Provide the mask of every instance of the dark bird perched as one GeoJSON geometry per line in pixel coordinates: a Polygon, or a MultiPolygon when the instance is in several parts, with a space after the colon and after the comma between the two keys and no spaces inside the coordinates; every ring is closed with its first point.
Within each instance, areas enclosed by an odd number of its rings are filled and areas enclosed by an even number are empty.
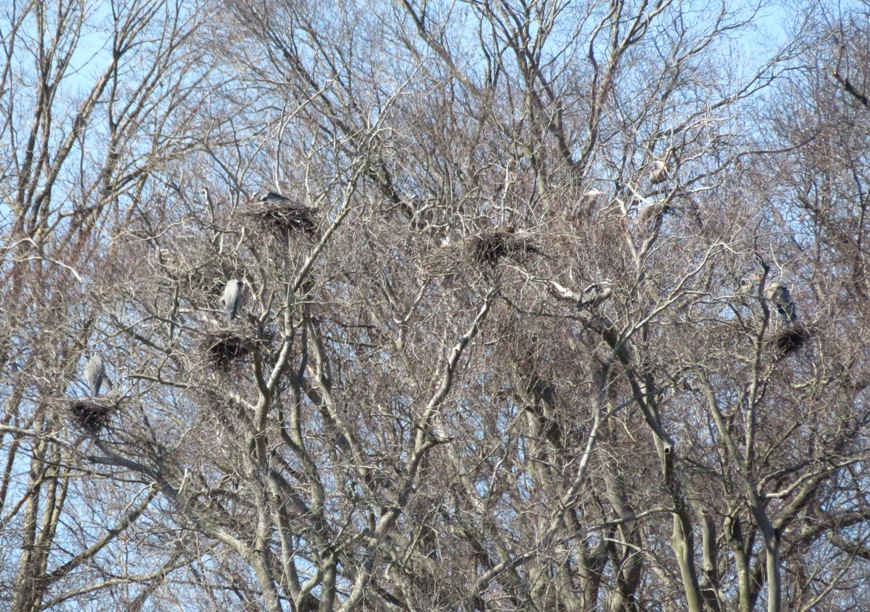
{"type": "Polygon", "coordinates": [[[221,304],[229,319],[231,321],[236,317],[239,306],[241,294],[241,284],[239,280],[235,279],[231,279],[226,284],[221,300],[221,304]]]}
{"type": "Polygon", "coordinates": [[[94,353],[90,358],[85,366],[84,375],[85,381],[91,393],[92,397],[98,397],[103,381],[106,380],[106,373],[104,361],[98,353],[94,353]]]}
{"type": "Polygon", "coordinates": [[[619,283],[607,279],[590,284],[584,291],[578,303],[578,308],[583,308],[588,307],[597,308],[604,302],[611,297],[613,287],[619,283]]]}
{"type": "Polygon", "coordinates": [[[793,301],[786,285],[776,280],[768,286],[765,292],[766,298],[772,302],[781,316],[789,323],[794,323],[797,317],[796,306],[793,301]]]}

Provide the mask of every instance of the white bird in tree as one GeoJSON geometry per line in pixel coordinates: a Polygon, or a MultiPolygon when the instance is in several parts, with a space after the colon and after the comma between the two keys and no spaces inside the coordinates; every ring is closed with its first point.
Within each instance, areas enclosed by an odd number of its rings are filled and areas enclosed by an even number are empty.
{"type": "Polygon", "coordinates": [[[776,280],[768,286],[765,292],[767,299],[771,301],[785,321],[789,323],[794,323],[797,317],[796,306],[786,285],[776,280]]]}
{"type": "Polygon", "coordinates": [[[605,197],[605,192],[595,189],[591,189],[583,194],[580,200],[579,210],[586,213],[593,212],[599,208],[600,208],[600,201],[605,197]]]}
{"type": "Polygon", "coordinates": [[[619,283],[606,279],[604,280],[595,282],[589,285],[583,292],[580,300],[578,304],[578,308],[583,308],[588,306],[594,308],[598,307],[604,302],[611,297],[613,288],[619,283]]]}
{"type": "Polygon", "coordinates": [[[229,319],[231,321],[235,318],[238,312],[241,294],[241,284],[239,280],[235,279],[230,279],[226,285],[221,300],[221,304],[229,319]]]}
{"type": "Polygon", "coordinates": [[[673,152],[673,148],[668,148],[662,158],[655,158],[652,163],[652,169],[650,173],[650,182],[653,184],[659,184],[664,182],[670,178],[670,173],[669,164],[671,160],[673,152]]]}
{"type": "Polygon", "coordinates": [[[92,397],[98,397],[100,392],[101,387],[104,380],[108,382],[106,378],[106,373],[104,361],[98,353],[94,353],[90,358],[85,366],[84,375],[85,381],[91,393],[92,397]]]}
{"type": "Polygon", "coordinates": [[[650,174],[650,182],[653,184],[659,184],[665,182],[668,177],[668,168],[666,162],[662,160],[655,160],[653,163],[653,168],[650,174]]]}

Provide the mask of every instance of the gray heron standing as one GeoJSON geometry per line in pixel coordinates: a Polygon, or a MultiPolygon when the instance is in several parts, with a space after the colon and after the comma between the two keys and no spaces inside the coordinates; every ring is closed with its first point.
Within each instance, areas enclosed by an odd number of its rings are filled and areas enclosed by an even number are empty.
{"type": "Polygon", "coordinates": [[[241,294],[241,284],[239,280],[235,279],[231,279],[226,284],[221,300],[221,304],[229,319],[231,321],[235,318],[238,312],[241,294]]]}
{"type": "Polygon", "coordinates": [[[673,153],[673,147],[668,147],[663,156],[659,158],[654,158],[652,163],[653,167],[650,173],[650,180],[651,184],[659,184],[664,182],[670,178],[670,171],[669,166],[673,153]]]}
{"type": "Polygon", "coordinates": [[[91,393],[92,397],[98,398],[103,381],[106,379],[106,373],[104,361],[98,353],[94,353],[87,362],[84,373],[85,381],[91,393]]]}
{"type": "Polygon", "coordinates": [[[797,317],[796,306],[786,285],[776,280],[768,286],[765,292],[767,299],[771,301],[780,315],[789,323],[794,323],[797,317]]]}
{"type": "Polygon", "coordinates": [[[668,168],[666,162],[662,160],[655,160],[653,163],[653,168],[650,174],[650,182],[653,184],[659,184],[665,182],[668,177],[668,168]]]}

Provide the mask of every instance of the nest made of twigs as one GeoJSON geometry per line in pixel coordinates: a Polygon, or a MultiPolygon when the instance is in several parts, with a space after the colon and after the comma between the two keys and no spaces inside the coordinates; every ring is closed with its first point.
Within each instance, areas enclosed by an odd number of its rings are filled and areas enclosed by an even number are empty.
{"type": "Polygon", "coordinates": [[[221,369],[227,369],[232,365],[244,359],[260,346],[266,343],[270,339],[263,335],[256,337],[242,335],[233,330],[224,330],[207,334],[202,344],[202,348],[209,362],[214,366],[221,369]]]}
{"type": "Polygon", "coordinates": [[[439,246],[435,246],[423,253],[420,259],[419,265],[422,273],[426,278],[432,278],[453,279],[462,270],[464,261],[462,249],[450,244],[446,244],[439,246]]]}
{"type": "Polygon", "coordinates": [[[120,405],[117,401],[106,399],[90,399],[78,398],[70,401],[69,407],[72,420],[81,429],[91,434],[96,434],[107,426],[112,415],[116,412],[120,405]]]}
{"type": "Polygon", "coordinates": [[[476,262],[495,266],[501,258],[505,256],[521,260],[526,254],[541,254],[540,250],[534,243],[530,234],[526,232],[517,232],[509,228],[486,231],[471,238],[467,243],[467,248],[470,255],[476,262]]]}
{"type": "Polygon", "coordinates": [[[784,356],[796,351],[802,347],[810,337],[810,333],[803,327],[797,325],[785,329],[776,334],[773,340],[777,350],[780,354],[784,356]]]}
{"type": "Polygon", "coordinates": [[[254,202],[247,205],[243,214],[252,220],[263,229],[276,234],[281,237],[289,233],[315,234],[317,232],[318,222],[314,208],[290,202],[254,202]]]}
{"type": "Polygon", "coordinates": [[[210,254],[194,253],[187,257],[182,254],[165,251],[160,265],[160,270],[180,287],[183,295],[193,299],[213,296],[222,292],[227,278],[241,278],[245,277],[245,271],[236,263],[230,260],[221,259],[216,255],[210,254]]]}

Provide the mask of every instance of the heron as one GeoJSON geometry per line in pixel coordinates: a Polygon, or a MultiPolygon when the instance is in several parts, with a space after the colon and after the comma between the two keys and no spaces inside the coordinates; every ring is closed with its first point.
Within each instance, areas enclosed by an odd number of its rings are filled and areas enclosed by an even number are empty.
{"type": "Polygon", "coordinates": [[[239,280],[235,279],[230,279],[226,284],[221,300],[221,304],[229,319],[231,321],[236,317],[239,306],[241,294],[241,284],[239,280]]]}
{"type": "Polygon", "coordinates": [[[655,160],[653,163],[653,168],[650,174],[650,182],[653,184],[660,184],[667,180],[668,176],[668,168],[666,162],[662,160],[655,160]]]}
{"type": "Polygon", "coordinates": [[[278,193],[270,191],[266,193],[258,192],[254,193],[249,199],[249,202],[258,202],[272,204],[284,204],[293,202],[288,198],[278,193]]]}
{"type": "Polygon", "coordinates": [[[606,195],[602,190],[592,189],[583,194],[580,200],[580,207],[586,211],[591,211],[598,207],[599,200],[606,195]]]}
{"type": "Polygon", "coordinates": [[[90,358],[85,366],[84,377],[87,385],[91,393],[92,397],[98,398],[103,381],[106,379],[106,373],[104,361],[98,353],[94,353],[90,358]]]}
{"type": "Polygon", "coordinates": [[[765,293],[767,299],[771,301],[780,315],[789,323],[794,323],[797,317],[796,306],[786,285],[776,280],[768,286],[765,293]]]}
{"type": "Polygon", "coordinates": [[[617,282],[606,279],[591,284],[584,290],[578,304],[578,308],[583,308],[589,306],[593,308],[597,308],[608,299],[611,297],[613,287],[617,285],[617,282]]]}

